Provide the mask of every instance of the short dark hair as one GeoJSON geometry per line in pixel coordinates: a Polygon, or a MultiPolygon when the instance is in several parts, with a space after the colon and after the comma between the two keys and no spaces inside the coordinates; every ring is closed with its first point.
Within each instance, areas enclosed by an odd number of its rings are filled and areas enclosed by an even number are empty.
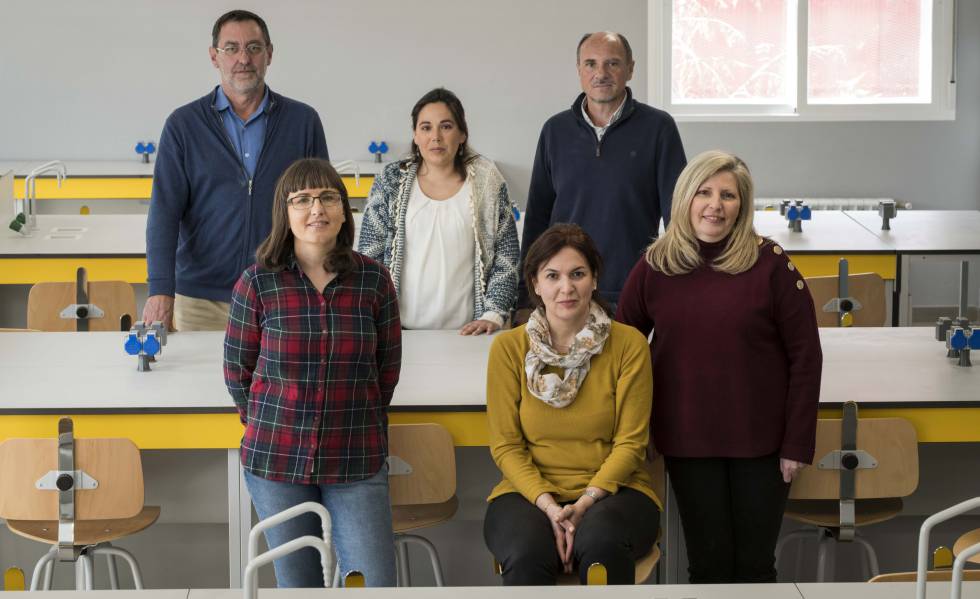
{"type": "Polygon", "coordinates": [[[578,64],[580,57],[580,51],[583,44],[591,37],[597,33],[608,34],[610,33],[618,38],[624,49],[626,62],[629,64],[633,63],[633,54],[631,46],[625,36],[616,32],[592,32],[586,33],[581,37],[576,49],[576,64],[578,64]]]}
{"type": "Polygon", "coordinates": [[[265,21],[255,13],[244,10],[237,9],[228,12],[219,17],[215,23],[212,30],[212,47],[218,47],[220,31],[224,24],[231,22],[254,21],[259,27],[262,33],[267,47],[272,45],[268,27],[265,21]]]}
{"type": "MultiPolygon", "coordinates": [[[[460,146],[454,158],[454,169],[462,178],[466,179],[466,166],[477,156],[471,150],[468,144],[469,136],[463,105],[457,96],[447,88],[439,87],[428,92],[419,99],[411,111],[413,134],[417,126],[420,112],[426,105],[440,102],[445,104],[455,120],[456,125],[466,138],[460,146]]],[[[411,143],[412,161],[417,164],[421,165],[422,157],[419,149],[413,138],[411,143]]]]}
{"type": "Polygon", "coordinates": [[[353,269],[353,245],[355,233],[354,219],[349,202],[347,190],[340,176],[328,161],[315,158],[306,158],[295,161],[285,170],[276,183],[273,199],[271,232],[256,251],[256,262],[262,268],[273,271],[280,271],[289,266],[294,254],[294,237],[290,228],[287,199],[290,193],[304,189],[328,188],[337,190],[341,195],[345,221],[341,226],[334,249],[327,255],[324,266],[327,271],[336,273],[338,279],[353,269]]]}
{"type": "MultiPolygon", "coordinates": [[[[602,257],[591,237],[577,224],[559,223],[550,227],[533,242],[525,255],[523,265],[523,276],[531,303],[536,308],[543,305],[541,297],[535,292],[534,288],[538,272],[546,263],[563,249],[568,247],[577,251],[584,257],[593,277],[598,281],[603,269],[602,257]]],[[[611,316],[612,310],[596,288],[592,293],[591,299],[597,303],[611,316]]]]}

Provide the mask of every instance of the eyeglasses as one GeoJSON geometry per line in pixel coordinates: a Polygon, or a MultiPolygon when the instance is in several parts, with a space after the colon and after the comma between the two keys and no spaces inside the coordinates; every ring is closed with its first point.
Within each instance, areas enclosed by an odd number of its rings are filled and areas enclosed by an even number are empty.
{"type": "MultiPolygon", "coordinates": [[[[256,56],[265,52],[268,47],[264,44],[256,42],[253,42],[246,45],[244,49],[247,54],[251,56],[256,56]]],[[[242,48],[237,44],[228,43],[223,47],[215,47],[215,50],[225,55],[233,57],[238,55],[242,48]]]]}
{"type": "Polygon", "coordinates": [[[286,200],[289,205],[295,209],[303,211],[307,211],[311,209],[315,200],[319,200],[324,209],[340,206],[342,202],[342,197],[340,193],[335,191],[327,191],[318,196],[300,195],[289,198],[286,200]]]}

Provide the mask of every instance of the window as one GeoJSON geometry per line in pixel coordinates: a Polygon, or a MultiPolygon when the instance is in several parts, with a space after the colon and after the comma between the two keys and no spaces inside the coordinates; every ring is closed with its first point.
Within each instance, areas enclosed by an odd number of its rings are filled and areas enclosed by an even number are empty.
{"type": "Polygon", "coordinates": [[[649,0],[649,95],[651,103],[663,107],[680,120],[932,120],[954,118],[955,85],[953,81],[953,0],[649,0]]]}

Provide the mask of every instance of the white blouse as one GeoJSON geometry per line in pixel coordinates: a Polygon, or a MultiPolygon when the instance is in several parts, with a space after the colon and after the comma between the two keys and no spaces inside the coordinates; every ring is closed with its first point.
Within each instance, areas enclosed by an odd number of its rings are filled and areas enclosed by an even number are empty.
{"type": "Polygon", "coordinates": [[[405,250],[401,279],[399,305],[402,326],[407,329],[458,329],[472,320],[475,300],[473,283],[475,256],[475,241],[470,201],[472,190],[470,182],[466,181],[455,195],[445,200],[433,200],[425,195],[416,179],[413,184],[406,213],[405,250]]]}

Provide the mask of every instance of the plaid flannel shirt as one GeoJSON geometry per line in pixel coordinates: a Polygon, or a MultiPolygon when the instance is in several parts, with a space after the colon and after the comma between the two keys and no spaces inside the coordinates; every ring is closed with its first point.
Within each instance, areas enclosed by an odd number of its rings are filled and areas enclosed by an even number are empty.
{"type": "Polygon", "coordinates": [[[224,346],[224,380],[246,427],[241,446],[242,467],[258,476],[271,480],[302,484],[343,483],[362,480],[378,473],[387,456],[387,411],[399,376],[401,355],[401,333],[396,292],[386,268],[373,260],[355,252],[353,271],[328,283],[321,295],[295,263],[278,273],[250,266],[234,287],[224,346]]]}

